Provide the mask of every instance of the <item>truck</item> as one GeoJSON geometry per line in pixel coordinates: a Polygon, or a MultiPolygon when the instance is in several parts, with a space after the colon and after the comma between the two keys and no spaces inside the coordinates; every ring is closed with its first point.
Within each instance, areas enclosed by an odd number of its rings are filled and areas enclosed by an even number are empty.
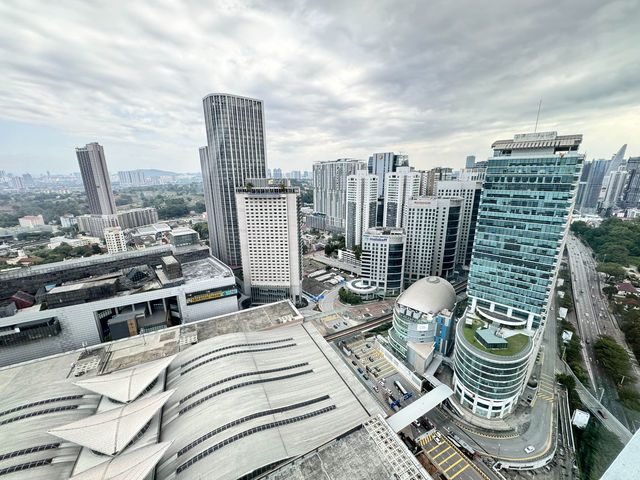
{"type": "Polygon", "coordinates": [[[407,395],[407,391],[406,390],[403,386],[400,381],[396,380],[393,382],[398,391],[404,396],[405,395],[407,395]]]}

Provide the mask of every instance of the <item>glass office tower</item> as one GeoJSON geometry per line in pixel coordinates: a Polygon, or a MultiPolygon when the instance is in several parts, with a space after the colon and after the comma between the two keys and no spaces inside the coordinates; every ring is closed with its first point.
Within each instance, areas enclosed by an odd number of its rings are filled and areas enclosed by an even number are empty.
{"type": "Polygon", "coordinates": [[[516,135],[513,140],[496,141],[493,145],[494,155],[489,160],[479,210],[468,283],[469,307],[458,329],[454,383],[456,395],[464,406],[483,416],[502,417],[511,411],[522,391],[546,318],[584,159],[577,151],[582,139],[581,135],[558,136],[556,132],[516,135]],[[523,344],[523,334],[530,338],[523,344]],[[492,368],[478,368],[492,364],[492,368]]]}

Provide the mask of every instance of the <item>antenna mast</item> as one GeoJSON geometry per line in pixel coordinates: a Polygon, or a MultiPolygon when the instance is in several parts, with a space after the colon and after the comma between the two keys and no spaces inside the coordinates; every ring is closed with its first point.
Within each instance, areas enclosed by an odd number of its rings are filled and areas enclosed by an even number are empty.
{"type": "Polygon", "coordinates": [[[537,114],[535,126],[534,131],[535,134],[537,132],[537,128],[539,117],[540,112],[541,108],[542,99],[540,99],[537,114]]]}

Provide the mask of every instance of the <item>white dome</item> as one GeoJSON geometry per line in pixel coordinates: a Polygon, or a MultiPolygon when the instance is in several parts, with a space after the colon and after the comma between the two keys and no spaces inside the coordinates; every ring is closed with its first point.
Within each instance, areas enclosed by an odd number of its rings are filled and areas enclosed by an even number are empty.
{"type": "Polygon", "coordinates": [[[424,313],[436,314],[445,309],[452,310],[456,301],[456,295],[455,290],[451,284],[443,278],[433,276],[418,280],[403,292],[398,298],[396,303],[424,313]]]}

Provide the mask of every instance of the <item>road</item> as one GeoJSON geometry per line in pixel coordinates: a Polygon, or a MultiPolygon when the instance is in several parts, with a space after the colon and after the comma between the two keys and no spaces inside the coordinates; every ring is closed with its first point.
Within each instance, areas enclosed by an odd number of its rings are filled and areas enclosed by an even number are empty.
{"type": "Polygon", "coordinates": [[[608,304],[606,297],[601,290],[600,279],[596,269],[596,263],[592,256],[592,251],[573,235],[568,235],[567,240],[567,251],[570,265],[575,315],[585,357],[585,362],[590,379],[594,394],[599,396],[603,405],[621,421],[627,428],[632,429],[633,425],[623,408],[618,402],[616,386],[599,365],[594,350],[594,346],[600,335],[608,335],[615,339],[618,344],[626,348],[631,358],[634,371],[637,377],[638,371],[637,362],[625,342],[623,333],[619,329],[614,317],[607,308],[608,304]]]}

